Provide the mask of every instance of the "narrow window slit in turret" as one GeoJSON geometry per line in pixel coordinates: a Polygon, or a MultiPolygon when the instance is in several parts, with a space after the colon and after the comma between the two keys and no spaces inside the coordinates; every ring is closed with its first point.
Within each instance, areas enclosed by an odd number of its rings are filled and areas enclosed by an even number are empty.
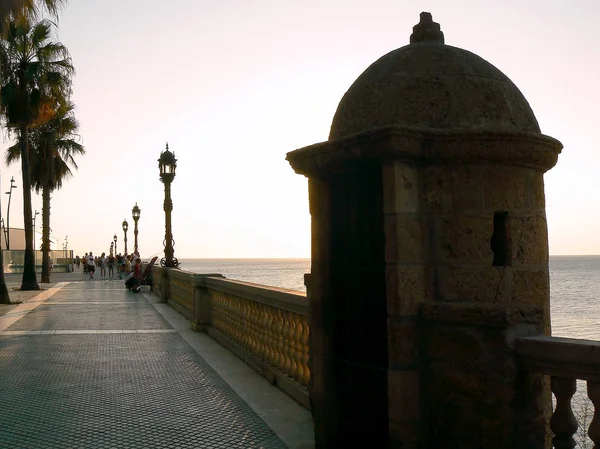
{"type": "Polygon", "coordinates": [[[508,224],[508,212],[504,211],[494,213],[493,228],[493,233],[490,242],[491,249],[493,253],[493,266],[511,266],[512,260],[510,234],[508,224]]]}

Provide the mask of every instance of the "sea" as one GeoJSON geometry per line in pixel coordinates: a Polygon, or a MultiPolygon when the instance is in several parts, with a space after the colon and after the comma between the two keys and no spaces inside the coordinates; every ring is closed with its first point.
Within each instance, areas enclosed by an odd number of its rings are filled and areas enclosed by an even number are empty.
{"type": "MultiPolygon", "coordinates": [[[[600,340],[600,256],[551,256],[549,261],[550,275],[552,333],[555,336],[600,340]]],[[[219,273],[228,278],[266,285],[302,291],[306,291],[304,284],[304,274],[310,272],[310,258],[302,259],[180,259],[182,270],[198,273],[219,273]]]]}

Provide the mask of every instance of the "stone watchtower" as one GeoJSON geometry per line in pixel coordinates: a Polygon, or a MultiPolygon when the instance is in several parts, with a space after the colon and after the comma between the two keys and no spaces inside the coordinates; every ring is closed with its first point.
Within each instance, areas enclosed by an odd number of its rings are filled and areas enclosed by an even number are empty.
{"type": "Polygon", "coordinates": [[[446,448],[543,447],[550,392],[541,378],[520,372],[512,349],[515,337],[550,333],[548,251],[543,174],[556,164],[562,144],[542,134],[530,106],[516,86],[494,66],[471,52],[444,44],[444,35],[429,13],[422,13],[420,23],[415,26],[408,45],[386,54],[367,68],[342,98],[332,123],[329,140],[288,153],[287,158],[295,171],[308,177],[312,226],[312,271],[307,283],[311,314],[311,400],[318,448],[344,447],[365,437],[372,447],[442,447],[446,448]]]}

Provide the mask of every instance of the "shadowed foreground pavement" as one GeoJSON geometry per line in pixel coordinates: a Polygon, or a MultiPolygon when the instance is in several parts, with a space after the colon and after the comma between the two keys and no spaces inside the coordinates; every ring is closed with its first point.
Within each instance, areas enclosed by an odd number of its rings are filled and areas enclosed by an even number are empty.
{"type": "MultiPolygon", "coordinates": [[[[0,316],[0,448],[164,448],[308,448],[313,447],[311,414],[278,390],[206,335],[194,333],[183,318],[148,292],[134,294],[126,291],[121,281],[107,283],[98,280],[61,282],[0,316]]],[[[67,277],[81,279],[83,275],[75,273],[67,277]]]]}

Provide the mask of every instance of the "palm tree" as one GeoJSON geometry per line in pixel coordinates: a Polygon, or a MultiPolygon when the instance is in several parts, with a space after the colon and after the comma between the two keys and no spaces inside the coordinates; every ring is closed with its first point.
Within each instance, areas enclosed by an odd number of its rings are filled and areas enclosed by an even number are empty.
{"type": "Polygon", "coordinates": [[[65,0],[0,0],[0,29],[5,30],[10,20],[15,18],[24,16],[30,18],[39,18],[43,12],[47,12],[52,17],[57,18],[59,10],[68,2],[65,0]]]}
{"type": "Polygon", "coordinates": [[[36,279],[33,240],[33,229],[31,203],[31,191],[32,187],[30,175],[29,146],[29,129],[33,126],[40,126],[52,118],[59,106],[71,93],[71,81],[74,70],[67,48],[59,42],[52,41],[51,31],[54,24],[46,19],[33,25],[25,20],[10,22],[5,39],[0,41],[0,68],[2,75],[0,93],[0,111],[6,119],[8,128],[17,136],[20,147],[25,235],[25,248],[24,269],[21,290],[38,290],[39,286],[36,279]]]}
{"type": "MultiPolygon", "coordinates": [[[[31,129],[29,135],[29,150],[30,156],[31,178],[37,193],[42,193],[42,227],[43,231],[42,242],[43,261],[41,283],[50,283],[49,257],[50,245],[50,200],[52,191],[61,188],[63,180],[73,175],[69,166],[78,169],[74,156],[85,154],[85,148],[78,142],[79,138],[77,133],[79,124],[74,115],[74,106],[70,101],[61,104],[52,119],[41,125],[31,129]]],[[[20,156],[20,144],[16,143],[8,149],[6,156],[7,164],[14,163],[20,156]]]]}

